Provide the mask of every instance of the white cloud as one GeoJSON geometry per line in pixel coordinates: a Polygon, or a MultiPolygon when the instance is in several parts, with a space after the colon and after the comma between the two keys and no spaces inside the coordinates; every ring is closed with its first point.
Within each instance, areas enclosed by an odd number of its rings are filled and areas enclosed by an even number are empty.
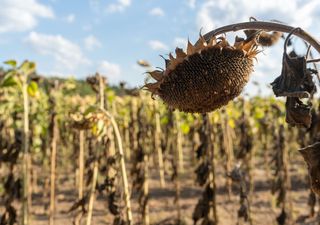
{"type": "Polygon", "coordinates": [[[276,19],[295,26],[300,26],[307,29],[320,17],[319,12],[315,12],[320,5],[320,1],[316,0],[303,1],[299,0],[281,0],[283,1],[275,0],[262,1],[240,0],[239,1],[233,0],[206,0],[199,8],[197,15],[197,24],[198,28],[203,28],[205,32],[226,24],[248,21],[249,17],[253,15],[258,19],[267,20],[276,19]],[[312,16],[316,14],[316,18],[312,16]]]}
{"type": "Polygon", "coordinates": [[[1,0],[0,15],[0,33],[6,32],[21,31],[26,31],[31,29],[35,27],[38,23],[38,18],[54,18],[54,13],[51,8],[45,5],[41,4],[36,0],[1,0]]]}
{"type": "Polygon", "coordinates": [[[115,3],[109,4],[106,9],[107,12],[112,13],[117,12],[121,12],[125,10],[125,8],[129,7],[131,4],[131,0],[117,0],[117,2],[115,3]]]}
{"type": "Polygon", "coordinates": [[[193,9],[195,8],[196,0],[188,0],[188,2],[187,3],[190,8],[193,9]]]}
{"type": "Polygon", "coordinates": [[[69,23],[73,23],[75,20],[75,15],[74,14],[70,14],[66,17],[66,21],[69,23]]]}
{"type": "Polygon", "coordinates": [[[106,60],[102,60],[104,61],[101,61],[98,67],[98,72],[101,74],[106,76],[110,81],[111,82],[117,82],[120,80],[121,76],[121,69],[120,65],[113,63],[110,62],[106,60]]]}
{"type": "Polygon", "coordinates": [[[34,50],[41,55],[45,55],[53,57],[57,66],[61,69],[65,69],[67,73],[68,72],[72,72],[76,70],[79,66],[86,65],[90,64],[90,62],[84,55],[80,47],[69,40],[65,38],[60,35],[52,35],[42,34],[35,32],[31,32],[26,39],[26,42],[30,44],[34,49],[34,50]]]}
{"type": "Polygon", "coordinates": [[[158,7],[151,9],[149,12],[149,14],[155,16],[159,16],[160,17],[165,15],[164,11],[159,7],[158,7]]]}
{"type": "Polygon", "coordinates": [[[154,50],[167,50],[169,49],[167,45],[166,45],[160,41],[156,40],[150,40],[148,44],[149,44],[150,47],[154,50]]]}
{"type": "Polygon", "coordinates": [[[95,50],[93,49],[98,48],[102,46],[101,42],[93,35],[91,35],[87,36],[84,40],[84,45],[87,50],[95,50]]]}
{"type": "Polygon", "coordinates": [[[186,38],[176,37],[173,42],[173,43],[175,47],[179,47],[185,49],[186,49],[188,41],[186,38]]]}

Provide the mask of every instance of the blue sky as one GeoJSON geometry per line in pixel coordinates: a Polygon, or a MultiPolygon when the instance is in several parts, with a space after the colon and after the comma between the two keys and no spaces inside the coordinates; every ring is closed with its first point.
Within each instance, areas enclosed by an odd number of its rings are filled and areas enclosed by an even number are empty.
{"type": "MultiPolygon", "coordinates": [[[[136,61],[140,59],[146,60],[154,66],[163,67],[163,60],[159,57],[160,53],[165,56],[174,50],[177,46],[185,48],[187,39],[194,43],[201,28],[203,33],[213,29],[230,23],[248,21],[250,15],[262,20],[279,20],[294,26],[300,26],[316,37],[320,37],[320,0],[263,0],[257,1],[245,0],[104,0],[0,0],[0,60],[15,59],[19,61],[26,59],[32,60],[37,63],[38,72],[45,75],[58,75],[62,77],[72,76],[82,78],[97,71],[107,76],[114,85],[120,81],[125,81],[131,86],[141,86],[144,82],[144,69],[137,65],[136,61]]],[[[276,46],[265,50],[259,55],[251,82],[246,89],[246,93],[255,94],[257,90],[252,81],[259,81],[263,87],[274,80],[281,70],[282,44],[276,46]]],[[[264,93],[271,93],[267,89],[263,88],[264,93]]]]}

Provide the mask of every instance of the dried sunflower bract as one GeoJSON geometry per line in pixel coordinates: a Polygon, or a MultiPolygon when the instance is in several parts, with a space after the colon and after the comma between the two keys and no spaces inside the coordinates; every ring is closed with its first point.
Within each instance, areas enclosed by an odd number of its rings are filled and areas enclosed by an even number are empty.
{"type": "Polygon", "coordinates": [[[240,94],[248,80],[250,75],[253,70],[253,60],[259,51],[257,49],[258,45],[255,38],[244,40],[237,37],[235,43],[232,47],[224,37],[212,37],[208,42],[201,36],[194,46],[189,41],[186,52],[179,48],[175,49],[176,59],[169,53],[169,59],[165,59],[166,66],[165,70],[156,70],[148,73],[157,81],[154,83],[147,83],[144,87],[154,95],[158,95],[170,108],[186,112],[197,113],[204,113],[212,111],[226,104],[240,94]]]}

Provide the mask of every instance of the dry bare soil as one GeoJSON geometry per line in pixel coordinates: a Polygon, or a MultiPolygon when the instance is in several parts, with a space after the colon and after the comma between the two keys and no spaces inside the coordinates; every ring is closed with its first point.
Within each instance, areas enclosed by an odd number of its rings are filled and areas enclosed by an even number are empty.
{"type": "MultiPolygon", "coordinates": [[[[268,177],[261,162],[257,162],[253,175],[254,179],[254,192],[250,195],[251,207],[251,215],[253,224],[262,225],[268,225],[277,224],[276,218],[280,213],[280,209],[275,206],[275,198],[271,193],[271,181],[268,177]]],[[[177,214],[176,206],[174,201],[175,195],[174,184],[170,181],[168,176],[166,188],[160,188],[157,169],[151,168],[150,175],[150,197],[149,202],[150,220],[151,224],[169,224],[176,218],[177,214]]],[[[287,203],[291,206],[293,224],[319,224],[319,217],[309,218],[308,216],[310,208],[308,205],[309,188],[307,183],[305,163],[301,160],[290,166],[291,183],[292,189],[288,194],[288,198],[292,200],[287,203]]],[[[238,223],[237,212],[239,208],[239,191],[235,184],[231,198],[228,198],[225,179],[225,174],[222,166],[217,164],[217,207],[219,219],[219,224],[226,225],[233,225],[238,223]]],[[[55,224],[59,224],[67,225],[72,224],[73,214],[67,212],[76,199],[77,195],[74,179],[74,174],[60,174],[59,176],[55,224]]],[[[183,218],[186,224],[193,224],[192,213],[197,202],[200,197],[203,188],[199,187],[195,182],[194,172],[186,167],[185,171],[181,178],[181,206],[183,218]]],[[[33,195],[32,220],[32,225],[48,225],[48,198],[44,198],[42,194],[44,191],[39,188],[39,193],[33,195]]],[[[108,212],[107,203],[107,199],[103,196],[98,196],[94,204],[93,225],[104,224],[112,224],[112,215],[108,212]]],[[[133,193],[132,201],[133,205],[133,214],[135,224],[141,224],[141,220],[138,214],[137,196],[133,193]]],[[[82,220],[83,225],[86,221],[86,216],[82,220]]]]}

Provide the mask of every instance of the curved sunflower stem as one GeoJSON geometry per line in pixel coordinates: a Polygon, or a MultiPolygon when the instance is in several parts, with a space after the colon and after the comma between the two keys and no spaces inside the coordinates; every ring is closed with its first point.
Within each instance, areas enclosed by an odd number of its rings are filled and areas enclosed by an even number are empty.
{"type": "Polygon", "coordinates": [[[130,197],[129,186],[127,177],[125,161],[124,157],[124,153],[122,144],[122,140],[121,138],[119,129],[117,123],[114,118],[109,112],[104,109],[101,109],[102,112],[109,118],[115,133],[116,138],[118,146],[118,152],[120,160],[121,168],[122,179],[124,192],[125,203],[126,207],[127,221],[129,225],[133,224],[132,223],[132,215],[130,197]]]}
{"type": "MultiPolygon", "coordinates": [[[[211,37],[215,36],[229,32],[233,32],[241,30],[256,30],[277,31],[286,33],[290,33],[293,29],[297,28],[281,23],[272,22],[258,21],[252,21],[248,22],[238,23],[232,24],[218,28],[209,32],[203,36],[208,41],[211,37]]],[[[301,38],[307,42],[313,47],[320,53],[320,42],[318,41],[308,33],[302,29],[300,28],[295,31],[294,35],[295,35],[301,38]]]]}

